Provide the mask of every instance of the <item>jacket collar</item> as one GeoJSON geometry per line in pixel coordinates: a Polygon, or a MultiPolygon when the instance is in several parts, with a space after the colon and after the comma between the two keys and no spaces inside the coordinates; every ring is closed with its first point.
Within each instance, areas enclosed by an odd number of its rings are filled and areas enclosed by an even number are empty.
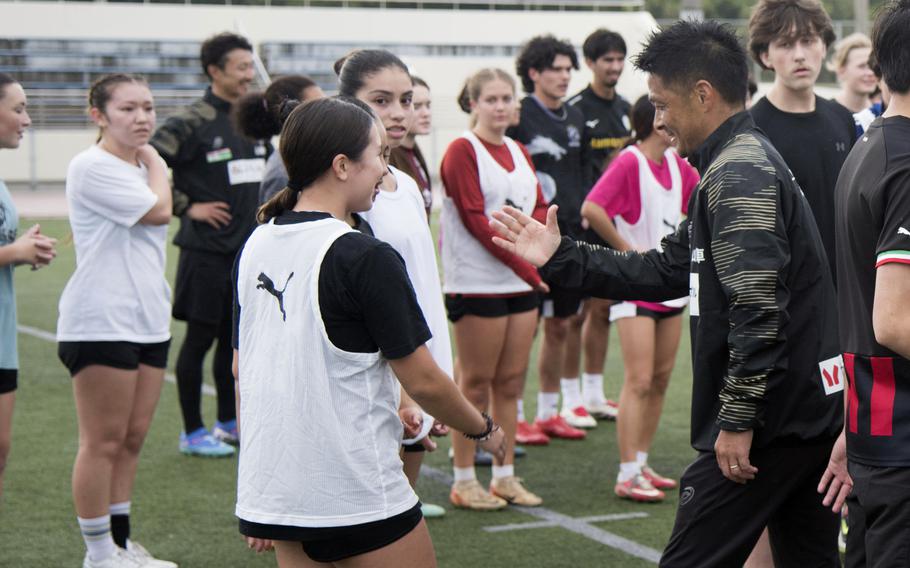
{"type": "Polygon", "coordinates": [[[719,126],[715,131],[710,134],[694,153],[689,156],[690,163],[695,166],[702,177],[710,165],[725,146],[729,140],[740,133],[757,129],[750,113],[745,110],[730,117],[719,126]]]}
{"type": "Polygon", "coordinates": [[[231,107],[231,103],[215,95],[212,91],[211,86],[208,86],[205,91],[203,99],[217,109],[224,112],[229,112],[231,107]]]}

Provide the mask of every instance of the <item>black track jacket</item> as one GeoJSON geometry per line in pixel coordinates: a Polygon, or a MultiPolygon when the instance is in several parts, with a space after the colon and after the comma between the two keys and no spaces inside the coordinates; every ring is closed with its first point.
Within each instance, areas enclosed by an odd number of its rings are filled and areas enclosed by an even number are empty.
{"type": "Polygon", "coordinates": [[[564,238],[557,252],[539,271],[546,282],[605,298],[662,301],[690,294],[693,379],[691,442],[696,451],[712,451],[719,429],[737,431],[754,430],[753,447],[799,444],[838,436],[843,420],[842,387],[827,395],[820,364],[838,356],[836,298],[818,230],[806,200],[779,154],[754,124],[748,112],[740,112],[723,123],[690,158],[702,177],[688,204],[689,218],[662,242],[662,251],[622,253],[564,238]]]}

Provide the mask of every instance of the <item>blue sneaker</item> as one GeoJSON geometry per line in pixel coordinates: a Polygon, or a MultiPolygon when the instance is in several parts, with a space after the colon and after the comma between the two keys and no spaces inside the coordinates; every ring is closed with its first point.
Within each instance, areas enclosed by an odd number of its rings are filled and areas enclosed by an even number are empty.
{"type": "Polygon", "coordinates": [[[208,430],[203,427],[189,434],[181,432],[179,447],[180,452],[187,455],[205,457],[229,457],[234,455],[235,449],[231,446],[217,439],[208,432],[208,430]]]}
{"type": "Polygon", "coordinates": [[[236,419],[225,422],[216,421],[215,425],[212,431],[214,437],[222,442],[235,446],[239,445],[239,438],[236,419]]]}

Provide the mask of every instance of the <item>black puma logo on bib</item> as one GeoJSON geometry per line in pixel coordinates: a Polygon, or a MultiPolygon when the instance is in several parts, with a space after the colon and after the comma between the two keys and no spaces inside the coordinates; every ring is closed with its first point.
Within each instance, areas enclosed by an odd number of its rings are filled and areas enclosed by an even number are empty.
{"type": "Polygon", "coordinates": [[[295,273],[291,272],[284,286],[281,290],[277,290],[272,280],[268,276],[263,273],[259,274],[258,279],[260,283],[255,288],[264,290],[275,297],[278,302],[283,321],[286,321],[286,314],[283,301],[285,291],[291,278],[292,278],[295,273]]]}

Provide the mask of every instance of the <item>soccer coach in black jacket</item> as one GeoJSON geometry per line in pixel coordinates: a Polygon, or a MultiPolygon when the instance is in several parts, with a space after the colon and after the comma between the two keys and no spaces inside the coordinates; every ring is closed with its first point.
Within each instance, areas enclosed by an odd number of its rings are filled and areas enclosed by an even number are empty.
{"type": "Polygon", "coordinates": [[[652,35],[635,64],[649,74],[649,92],[656,109],[655,128],[664,128],[703,178],[689,202],[689,218],[662,242],[662,250],[622,253],[560,237],[552,207],[545,226],[511,208],[495,214],[496,243],[536,264],[546,282],[604,298],[661,301],[689,293],[693,367],[691,442],[699,454],[683,475],[675,528],[661,560],[661,567],[742,566],[766,525],[777,566],[840,566],[836,545],[838,517],[823,505],[817,490],[823,474],[836,490],[849,488],[844,463],[829,463],[830,450],[842,427],[844,375],[838,349],[834,288],[819,233],[806,200],[781,157],[744,110],[748,72],[746,54],[731,30],[714,22],[683,21],[652,35]]]}

